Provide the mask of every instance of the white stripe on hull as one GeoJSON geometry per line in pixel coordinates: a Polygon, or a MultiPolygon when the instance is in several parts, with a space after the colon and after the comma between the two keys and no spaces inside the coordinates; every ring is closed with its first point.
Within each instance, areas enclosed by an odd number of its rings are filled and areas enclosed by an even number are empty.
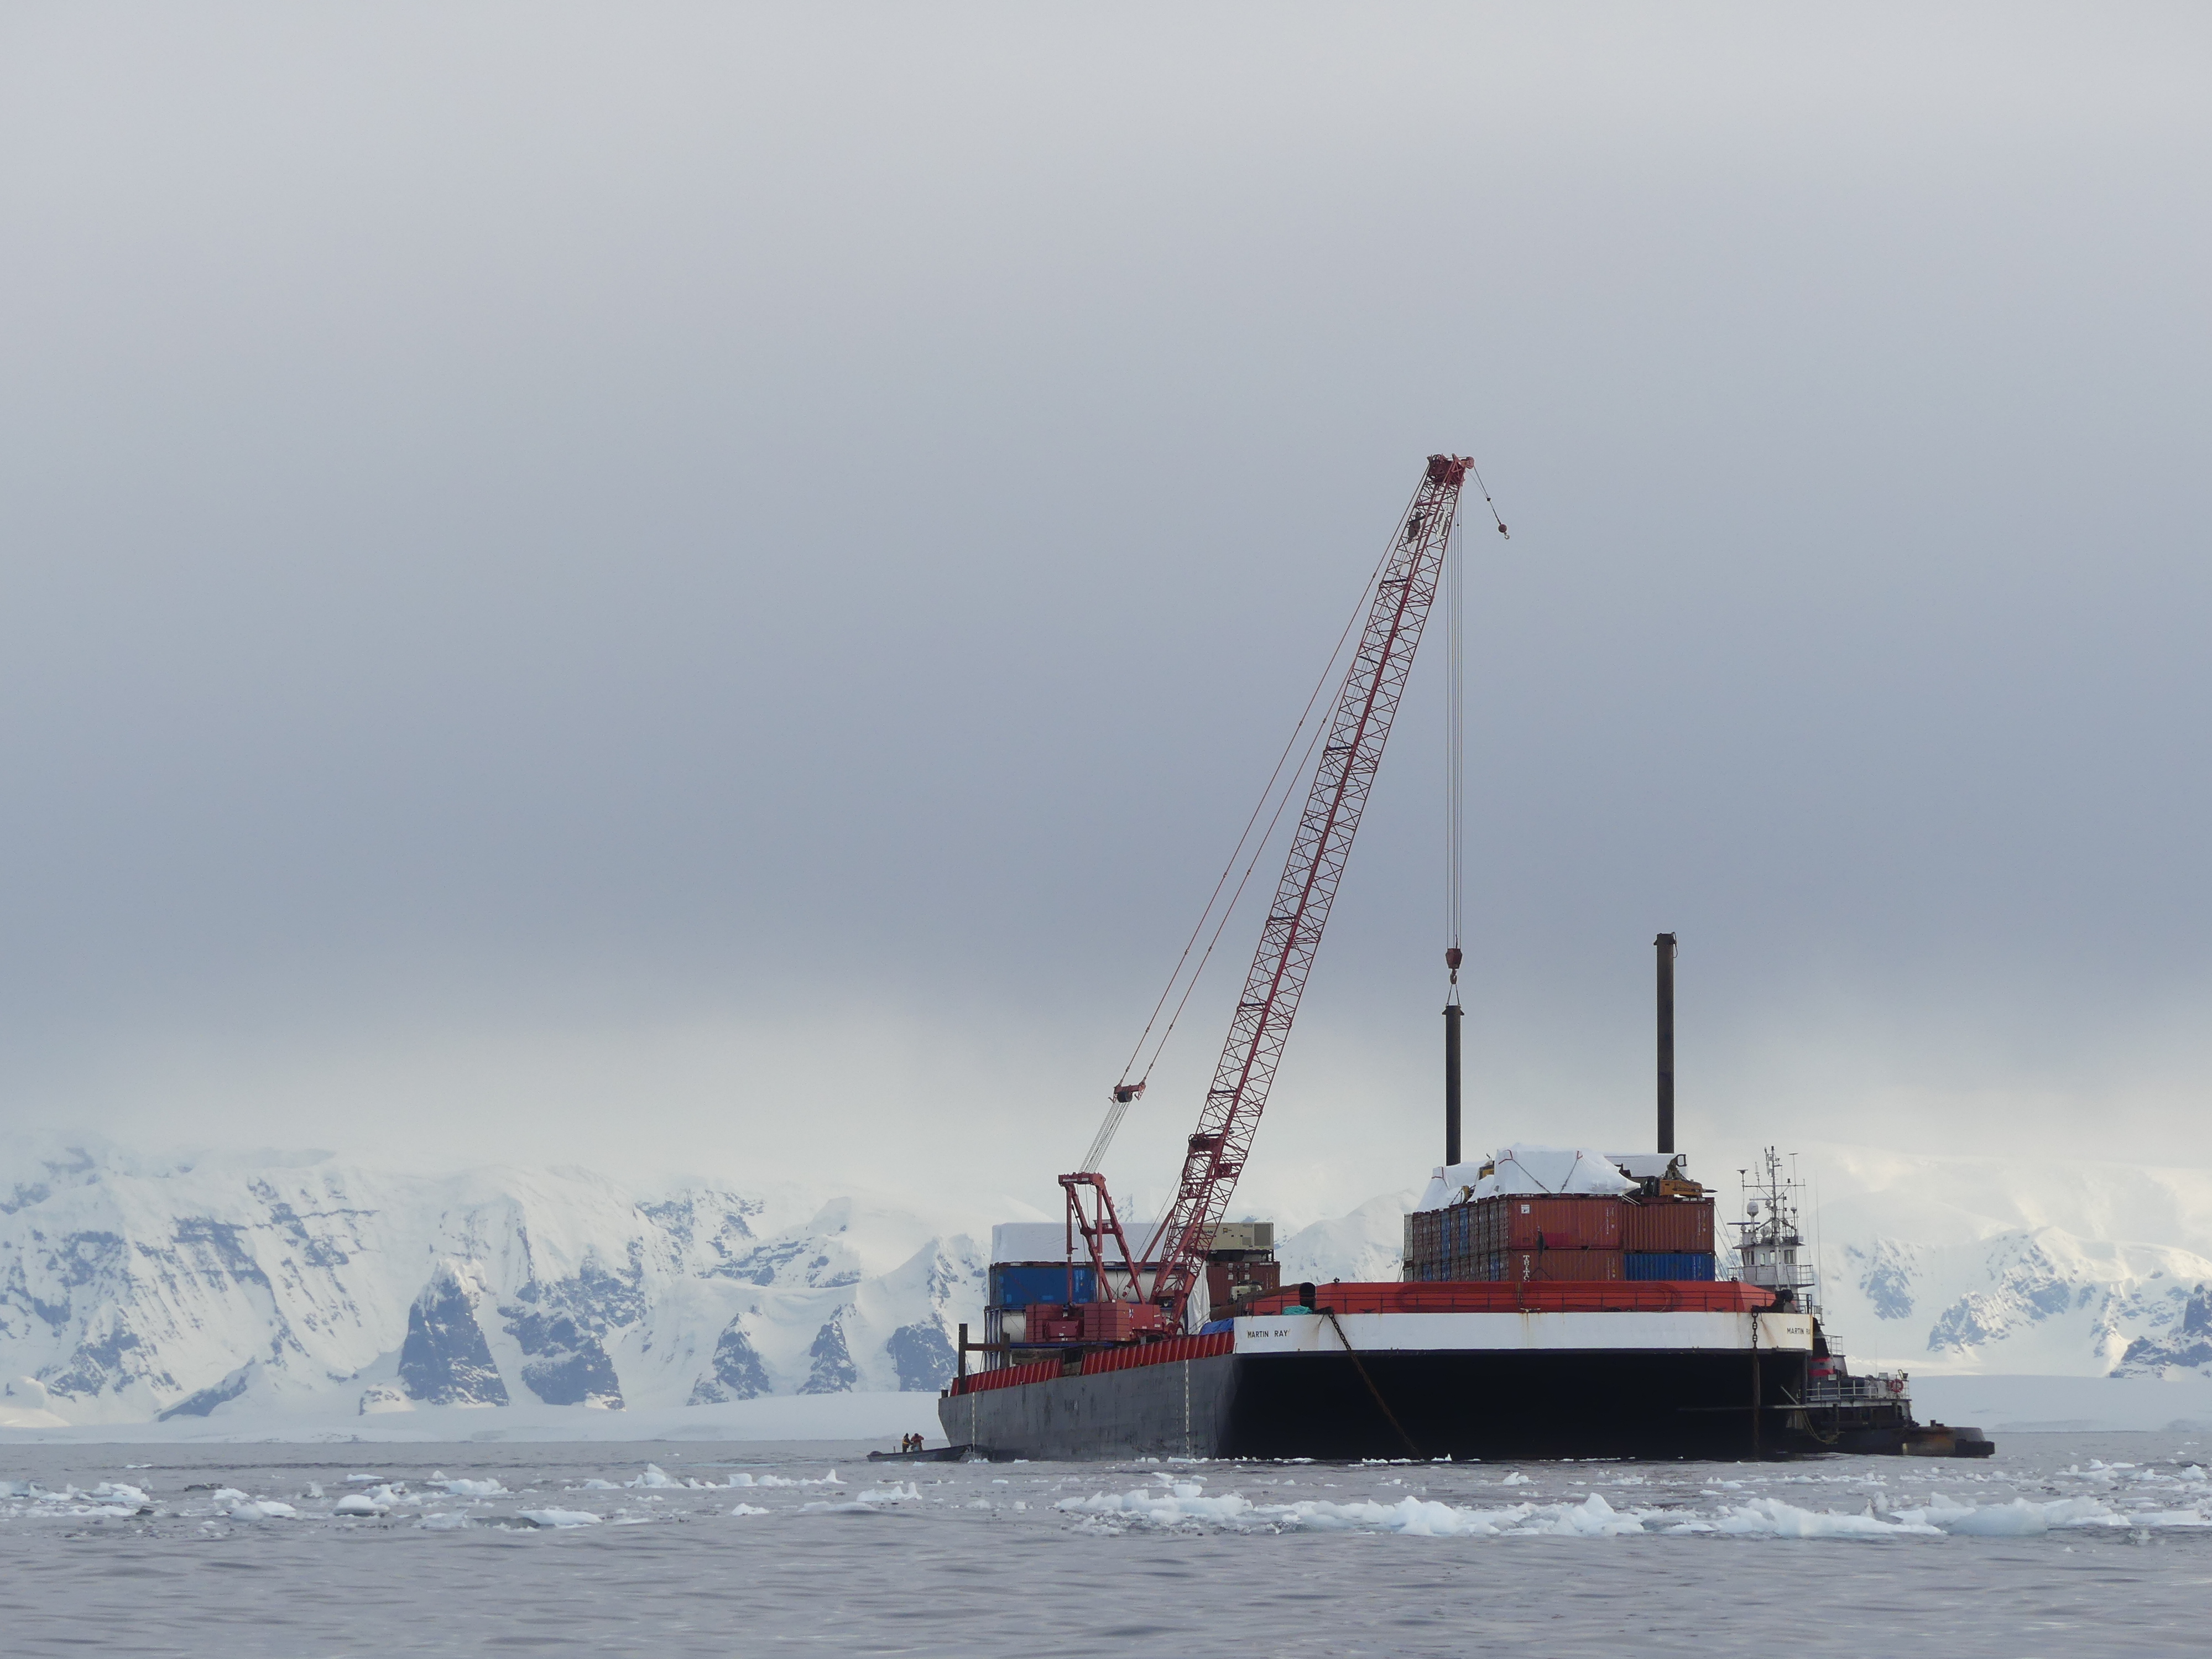
{"type": "Polygon", "coordinates": [[[1356,1352],[1525,1351],[1773,1351],[1808,1353],[1812,1347],[1812,1317],[1802,1313],[1682,1311],[1529,1311],[1366,1314],[1273,1316],[1235,1320],[1235,1352],[1261,1354],[1341,1352],[1347,1344],[1356,1352]]]}

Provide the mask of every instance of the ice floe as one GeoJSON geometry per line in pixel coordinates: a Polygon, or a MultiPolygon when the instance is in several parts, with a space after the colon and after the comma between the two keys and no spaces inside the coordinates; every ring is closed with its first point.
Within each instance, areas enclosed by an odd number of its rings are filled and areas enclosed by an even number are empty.
{"type": "Polygon", "coordinates": [[[601,1524],[602,1516],[587,1511],[558,1509],[543,1509],[520,1512],[518,1518],[537,1528],[553,1529],[568,1528],[601,1524]]]}

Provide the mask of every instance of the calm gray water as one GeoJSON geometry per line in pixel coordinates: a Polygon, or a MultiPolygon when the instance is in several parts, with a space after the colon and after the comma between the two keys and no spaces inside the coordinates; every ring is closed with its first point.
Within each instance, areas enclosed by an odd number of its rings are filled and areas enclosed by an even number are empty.
{"type": "Polygon", "coordinates": [[[0,1449],[0,1649],[9,1654],[259,1655],[325,1653],[1025,1654],[1462,1655],[1509,1644],[1531,1654],[2026,1655],[2204,1652],[2212,1638],[2212,1444],[2175,1435],[2013,1436],[1984,1464],[1839,1458],[1784,1465],[875,1465],[853,1445],[33,1446],[0,1449]]]}

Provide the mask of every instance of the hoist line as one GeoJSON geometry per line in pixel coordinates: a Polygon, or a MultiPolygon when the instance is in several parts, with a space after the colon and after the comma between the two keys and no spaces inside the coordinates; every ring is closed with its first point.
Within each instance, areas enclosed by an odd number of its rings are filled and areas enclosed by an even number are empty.
{"type": "MultiPolygon", "coordinates": [[[[1228,905],[1224,908],[1199,965],[1185,986],[1183,995],[1143,1075],[1146,1079],[1170,1036],[1231,915],[1295,792],[1287,788],[1278,802],[1266,833],[1255,848],[1228,905]]],[[[1327,729],[1327,723],[1318,723],[1292,777],[1293,783],[1304,775],[1327,729]]]]}
{"type": "MultiPolygon", "coordinates": [[[[1335,670],[1347,641],[1364,615],[1368,596],[1395,545],[1395,532],[1393,540],[1386,546],[1360,591],[1359,597],[1289,738],[1193,930],[1138,1042],[1122,1071],[1119,1084],[1126,1085],[1169,997],[1172,995],[1189,955],[1213,909],[1213,906],[1243,854],[1255,823],[1258,822],[1283,775],[1283,766],[1297,745],[1322,696],[1335,678],[1335,670]]],[[[1303,759],[1298,770],[1292,773],[1290,781],[1294,784],[1303,770],[1303,759]]],[[[1275,819],[1270,819],[1270,832],[1282,809],[1278,805],[1275,819]]],[[[1247,878],[1252,866],[1247,863],[1247,878]]]]}
{"type": "MultiPolygon", "coordinates": [[[[1272,795],[1323,693],[1334,681],[1346,644],[1365,613],[1369,596],[1395,550],[1398,532],[1395,528],[1361,589],[1354,607],[1206,902],[1110,1095],[1109,1109],[1081,1167],[1096,1171],[1132,1100],[1129,1079],[1196,944],[1272,795]]],[[[1135,1087],[1139,1091],[1159,1058],[1250,876],[1328,724],[1319,722],[1269,819],[1268,827],[1253,853],[1202,956],[1135,1087]]],[[[1400,517],[1401,525],[1421,493],[1418,485],[1400,517]]]]}

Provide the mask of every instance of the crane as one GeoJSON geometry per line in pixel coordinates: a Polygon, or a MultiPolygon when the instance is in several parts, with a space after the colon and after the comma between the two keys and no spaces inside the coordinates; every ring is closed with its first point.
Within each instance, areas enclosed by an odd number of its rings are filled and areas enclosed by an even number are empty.
{"type": "Polygon", "coordinates": [[[1189,1136],[1174,1199],[1140,1253],[1133,1252],[1103,1177],[1095,1168],[1120,1118],[1143,1084],[1116,1085],[1107,1122],[1086,1161],[1093,1167],[1060,1176],[1067,1206],[1070,1260],[1079,1234],[1091,1262],[1097,1305],[1081,1322],[1086,1340],[1128,1340],[1178,1334],[1216,1228],[1223,1219],[1253,1143],[1437,591],[1464,479],[1474,466],[1468,457],[1431,455],[1370,590],[1362,636],[1337,696],[1317,766],[1195,1128],[1189,1136]],[[1139,1264],[1156,1264],[1146,1285],[1139,1264]]]}

